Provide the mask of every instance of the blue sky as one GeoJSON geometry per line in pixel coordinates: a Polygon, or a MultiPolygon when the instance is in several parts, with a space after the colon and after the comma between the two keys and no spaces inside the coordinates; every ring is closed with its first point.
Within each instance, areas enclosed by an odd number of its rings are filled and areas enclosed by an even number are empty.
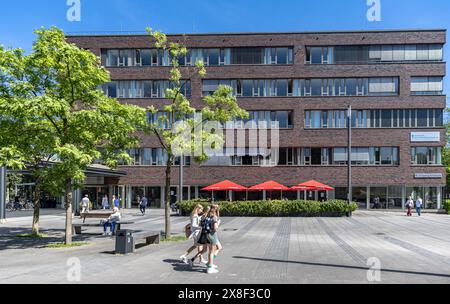
{"type": "MultiPolygon", "coordinates": [[[[34,39],[33,30],[40,27],[55,25],[69,32],[134,31],[143,31],[147,25],[170,33],[244,32],[340,30],[395,29],[426,28],[450,28],[450,0],[381,0],[381,22],[369,22],[366,17],[368,7],[365,0],[191,0],[187,1],[177,0],[81,0],[81,22],[70,22],[65,18],[68,7],[65,0],[15,0],[2,1],[0,16],[0,45],[19,47],[29,50],[34,39]]],[[[447,93],[450,83],[448,76],[445,87],[447,93]]],[[[450,49],[447,45],[445,55],[447,60],[450,49]]]]}

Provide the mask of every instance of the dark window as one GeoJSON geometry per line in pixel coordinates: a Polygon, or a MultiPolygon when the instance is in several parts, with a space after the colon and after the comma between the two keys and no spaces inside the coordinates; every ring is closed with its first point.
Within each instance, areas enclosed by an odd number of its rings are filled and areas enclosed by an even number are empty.
{"type": "Polygon", "coordinates": [[[315,79],[311,80],[311,95],[314,96],[321,96],[322,94],[322,83],[321,79],[315,79]]]}
{"type": "Polygon", "coordinates": [[[261,64],[263,63],[264,53],[263,48],[235,48],[231,50],[231,64],[261,64]]]}
{"type": "Polygon", "coordinates": [[[310,53],[311,51],[311,64],[322,64],[322,48],[311,48],[310,53]]]}
{"type": "Polygon", "coordinates": [[[391,128],[392,126],[392,111],[390,110],[382,110],[382,127],[385,128],[391,128]]]}
{"type": "Polygon", "coordinates": [[[322,149],[320,148],[314,148],[312,149],[311,150],[311,165],[321,165],[322,163],[322,149]]]}
{"type": "Polygon", "coordinates": [[[424,109],[420,109],[418,110],[417,111],[417,127],[428,127],[428,122],[427,124],[428,116],[428,110],[424,109]]]}
{"type": "Polygon", "coordinates": [[[288,94],[288,81],[286,80],[277,80],[277,96],[287,96],[288,94]]]}
{"type": "Polygon", "coordinates": [[[347,92],[347,96],[356,96],[357,94],[357,80],[355,79],[348,79],[346,80],[347,92]]]}
{"type": "Polygon", "coordinates": [[[286,48],[277,48],[277,63],[280,64],[287,64],[288,49],[286,48]]]}
{"type": "Polygon", "coordinates": [[[244,80],[242,81],[243,89],[243,96],[246,97],[252,97],[253,95],[253,81],[251,80],[244,80]]]}
{"type": "Polygon", "coordinates": [[[116,98],[117,96],[117,83],[115,82],[112,82],[108,83],[108,96],[112,98],[116,98]]]}
{"type": "Polygon", "coordinates": [[[209,65],[215,66],[219,65],[219,49],[209,49],[209,65]]]}
{"type": "Polygon", "coordinates": [[[443,110],[439,109],[436,109],[435,112],[435,125],[436,127],[440,127],[443,126],[443,110]]]}

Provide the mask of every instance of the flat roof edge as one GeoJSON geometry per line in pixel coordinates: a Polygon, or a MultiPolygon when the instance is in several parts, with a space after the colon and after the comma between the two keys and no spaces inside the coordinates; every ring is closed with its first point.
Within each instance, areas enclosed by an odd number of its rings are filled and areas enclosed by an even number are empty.
{"type": "MultiPolygon", "coordinates": [[[[370,33],[397,33],[420,32],[447,32],[447,29],[440,28],[442,29],[397,29],[375,30],[347,30],[325,31],[302,31],[294,32],[296,31],[278,32],[223,32],[213,33],[215,32],[207,33],[192,33],[178,34],[180,33],[167,34],[168,37],[175,36],[225,36],[256,35],[276,35],[281,34],[285,35],[302,34],[347,34],[370,33]]],[[[140,31],[108,31],[102,32],[100,31],[94,32],[70,32],[66,33],[66,37],[97,37],[120,36],[146,36],[147,33],[140,31]]]]}

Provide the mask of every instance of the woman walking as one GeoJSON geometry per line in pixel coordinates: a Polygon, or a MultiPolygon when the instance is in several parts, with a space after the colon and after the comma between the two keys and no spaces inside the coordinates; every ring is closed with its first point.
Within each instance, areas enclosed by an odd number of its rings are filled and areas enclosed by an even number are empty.
{"type": "Polygon", "coordinates": [[[189,239],[192,239],[194,243],[186,252],[185,254],[180,257],[180,260],[184,262],[185,264],[189,264],[187,258],[190,253],[196,249],[198,249],[198,254],[195,256],[200,259],[200,263],[206,264],[207,262],[203,257],[202,253],[203,251],[203,246],[207,246],[204,244],[199,244],[198,242],[202,232],[201,221],[202,221],[203,207],[202,205],[198,204],[194,209],[191,214],[190,232],[189,239]]]}
{"type": "Polygon", "coordinates": [[[219,205],[212,205],[208,216],[205,220],[205,227],[207,232],[208,248],[208,263],[207,274],[214,274],[219,273],[219,269],[214,263],[218,253],[222,248],[221,244],[218,237],[218,229],[220,225],[219,212],[219,205]]]}
{"type": "Polygon", "coordinates": [[[407,216],[412,216],[412,209],[414,205],[414,200],[413,202],[411,195],[408,200],[405,205],[405,206],[407,209],[407,216]]]}

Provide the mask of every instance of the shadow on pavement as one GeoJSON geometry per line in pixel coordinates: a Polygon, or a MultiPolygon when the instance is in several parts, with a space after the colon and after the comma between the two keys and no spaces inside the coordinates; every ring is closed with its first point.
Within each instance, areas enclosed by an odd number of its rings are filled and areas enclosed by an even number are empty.
{"type": "MultiPolygon", "coordinates": [[[[237,259],[241,259],[258,261],[269,262],[286,263],[301,264],[299,265],[313,266],[326,267],[339,268],[354,269],[367,271],[371,269],[368,267],[355,266],[345,265],[332,264],[320,263],[309,262],[295,261],[283,260],[269,259],[250,257],[234,256],[233,258],[237,259]]],[[[427,276],[432,276],[450,278],[450,274],[430,273],[425,272],[409,271],[404,270],[386,269],[381,269],[381,272],[397,273],[402,274],[418,275],[427,276]]]]}
{"type": "Polygon", "coordinates": [[[205,273],[206,269],[203,265],[203,267],[201,266],[195,265],[191,268],[189,265],[185,264],[179,260],[167,259],[165,260],[163,260],[163,262],[168,263],[172,265],[174,271],[183,272],[201,273],[205,273]]]}
{"type": "MultiPolygon", "coordinates": [[[[9,250],[31,249],[32,248],[37,249],[41,249],[46,248],[49,244],[57,242],[62,242],[64,239],[65,231],[62,229],[51,229],[41,230],[40,233],[48,235],[48,237],[40,238],[28,238],[18,237],[18,235],[27,234],[31,234],[31,229],[27,228],[14,228],[9,227],[7,228],[0,228],[0,251],[9,250]]],[[[73,236],[74,241],[83,241],[87,239],[86,237],[78,236],[73,236]]]]}

